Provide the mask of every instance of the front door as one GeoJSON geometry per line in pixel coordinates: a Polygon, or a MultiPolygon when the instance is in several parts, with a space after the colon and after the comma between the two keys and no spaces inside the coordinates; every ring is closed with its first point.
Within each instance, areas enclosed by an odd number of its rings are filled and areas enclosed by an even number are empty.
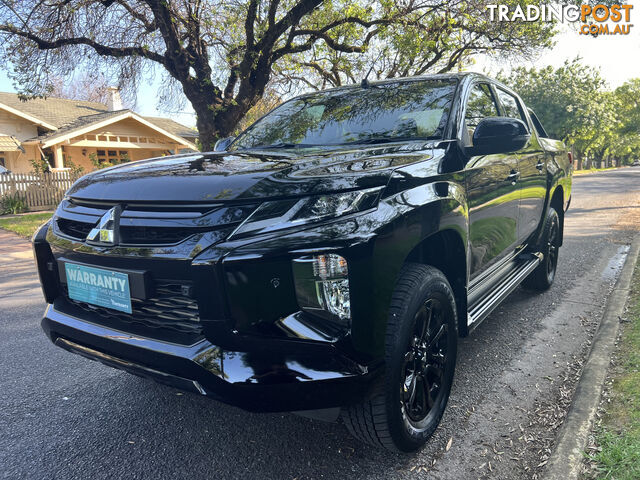
{"type": "Polygon", "coordinates": [[[497,95],[502,108],[502,115],[523,121],[531,131],[531,139],[525,147],[517,152],[518,156],[519,176],[518,182],[520,189],[520,203],[518,219],[518,243],[524,244],[536,230],[541,221],[546,193],[546,169],[545,152],[540,144],[536,131],[532,129],[519,99],[498,87],[497,95]]]}
{"type": "MultiPolygon", "coordinates": [[[[470,263],[470,274],[472,279],[483,271],[503,258],[517,246],[517,224],[519,204],[518,179],[518,163],[517,156],[513,154],[496,154],[471,157],[465,166],[469,217],[470,263]]],[[[471,88],[465,111],[465,123],[463,133],[463,142],[471,146],[474,129],[484,117],[500,116],[495,98],[489,85],[484,83],[477,83],[471,88]]]]}

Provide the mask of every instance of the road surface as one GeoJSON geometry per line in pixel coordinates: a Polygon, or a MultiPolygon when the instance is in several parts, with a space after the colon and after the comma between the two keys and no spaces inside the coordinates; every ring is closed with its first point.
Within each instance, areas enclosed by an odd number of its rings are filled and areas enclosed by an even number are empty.
{"type": "Polygon", "coordinates": [[[540,476],[566,409],[591,337],[632,238],[640,224],[640,167],[576,177],[572,205],[566,219],[565,244],[561,249],[558,273],[554,287],[540,296],[518,288],[469,338],[461,340],[459,361],[452,396],[442,424],[426,448],[417,455],[396,455],[365,446],[352,439],[341,424],[328,424],[288,414],[250,414],[202,397],[188,394],[132,376],[70,354],[50,344],[38,326],[44,306],[27,244],[16,242],[14,237],[1,234],[0,304],[0,477],[11,479],[213,478],[218,479],[384,479],[407,478],[459,479],[475,478],[528,479],[540,476]]]}

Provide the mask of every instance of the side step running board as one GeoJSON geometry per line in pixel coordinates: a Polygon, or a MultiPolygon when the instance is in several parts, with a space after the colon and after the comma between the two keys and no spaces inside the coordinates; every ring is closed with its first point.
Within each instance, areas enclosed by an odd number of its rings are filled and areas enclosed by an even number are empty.
{"type": "Polygon", "coordinates": [[[533,254],[522,255],[516,267],[505,275],[504,279],[498,284],[479,301],[469,309],[467,319],[467,324],[470,331],[479,325],[511,292],[516,289],[521,282],[539,265],[543,258],[543,253],[537,253],[533,254]]]}

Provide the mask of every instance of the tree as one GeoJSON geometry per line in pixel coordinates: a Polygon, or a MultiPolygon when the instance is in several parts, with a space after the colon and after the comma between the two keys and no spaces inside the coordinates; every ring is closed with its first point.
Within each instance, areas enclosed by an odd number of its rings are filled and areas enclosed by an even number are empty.
{"type": "Polygon", "coordinates": [[[195,110],[202,148],[210,149],[217,138],[228,135],[248,111],[260,100],[269,84],[278,78],[314,87],[357,81],[370,71],[378,78],[433,72],[446,72],[465,64],[475,53],[529,54],[538,48],[548,46],[554,33],[553,25],[542,22],[490,22],[486,11],[486,2],[480,0],[179,0],[0,0],[0,32],[3,36],[0,58],[14,66],[13,79],[25,95],[43,95],[54,76],[65,78],[76,68],[110,72],[127,94],[134,91],[143,75],[159,69],[165,73],[168,88],[180,88],[195,110]]]}
{"type": "Polygon", "coordinates": [[[613,94],[616,100],[617,134],[618,135],[616,143],[612,148],[612,153],[623,162],[629,164],[640,157],[640,78],[635,78],[628,81],[614,91],[613,94]]]}
{"type": "Polygon", "coordinates": [[[577,158],[580,163],[584,156],[591,153],[599,160],[603,159],[613,141],[617,126],[615,99],[606,89],[606,83],[598,70],[582,63],[580,58],[576,58],[555,69],[551,65],[540,69],[519,67],[515,69],[508,75],[500,74],[500,79],[519,93],[527,105],[535,111],[550,136],[563,140],[573,146],[577,158]]]}
{"type": "Polygon", "coordinates": [[[81,72],[70,79],[56,78],[51,79],[50,87],[47,91],[47,95],[52,97],[95,102],[106,104],[109,97],[108,84],[103,75],[93,75],[81,72]]]}

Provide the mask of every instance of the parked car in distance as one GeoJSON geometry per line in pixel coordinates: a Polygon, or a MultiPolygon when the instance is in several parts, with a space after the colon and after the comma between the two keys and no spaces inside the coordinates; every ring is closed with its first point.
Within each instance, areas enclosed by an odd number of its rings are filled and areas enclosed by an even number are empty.
{"type": "Polygon", "coordinates": [[[640,166],[640,159],[637,159],[633,162],[632,166],[640,166]]]}
{"type": "Polygon", "coordinates": [[[352,435],[371,444],[402,452],[419,450],[438,426],[448,401],[456,364],[458,338],[467,335],[521,283],[535,291],[546,291],[554,281],[565,216],[571,197],[571,159],[563,143],[549,138],[537,118],[511,89],[485,76],[465,73],[370,82],[303,95],[281,104],[234,139],[222,140],[215,151],[140,161],[90,173],[73,184],[51,220],[34,235],[34,251],[47,306],[41,325],[51,341],[64,349],[118,368],[256,412],[296,411],[333,420],[341,416],[352,435]]]}

